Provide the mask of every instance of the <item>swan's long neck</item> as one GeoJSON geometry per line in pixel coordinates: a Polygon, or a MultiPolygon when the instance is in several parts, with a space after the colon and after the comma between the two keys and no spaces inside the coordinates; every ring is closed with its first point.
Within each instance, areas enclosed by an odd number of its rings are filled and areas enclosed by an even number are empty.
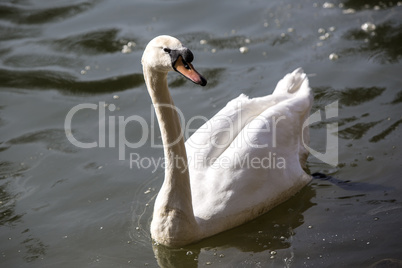
{"type": "Polygon", "coordinates": [[[178,245],[187,243],[196,232],[197,225],[194,217],[188,168],[187,157],[179,117],[168,89],[167,82],[167,73],[153,70],[144,66],[143,71],[146,84],[153,103],[161,132],[164,147],[165,167],[165,179],[155,203],[153,218],[151,226],[152,237],[158,242],[178,245]]]}

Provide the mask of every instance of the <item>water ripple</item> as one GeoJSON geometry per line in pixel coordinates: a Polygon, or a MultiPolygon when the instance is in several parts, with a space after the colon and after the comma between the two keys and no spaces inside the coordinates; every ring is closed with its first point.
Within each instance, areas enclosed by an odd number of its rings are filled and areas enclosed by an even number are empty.
{"type": "Polygon", "coordinates": [[[399,91],[396,95],[394,99],[391,103],[391,104],[395,104],[400,103],[402,102],[402,91],[399,91]]]}
{"type": "Polygon", "coordinates": [[[0,78],[3,87],[16,88],[41,89],[55,89],[74,94],[101,94],[122,91],[131,88],[141,86],[144,82],[142,74],[131,74],[89,81],[82,81],[77,77],[66,72],[57,71],[41,70],[24,71],[14,70],[0,69],[0,78]]]}
{"type": "Polygon", "coordinates": [[[45,143],[48,149],[50,149],[68,153],[76,152],[77,150],[73,145],[66,140],[65,135],[65,131],[62,129],[48,129],[24,134],[18,137],[11,139],[6,143],[14,145],[16,144],[39,143],[37,142],[45,143]]]}
{"type": "Polygon", "coordinates": [[[376,135],[372,137],[369,141],[372,142],[377,142],[384,139],[387,136],[391,133],[398,128],[399,124],[401,124],[402,123],[402,119],[401,119],[394,123],[379,134],[376,135]]]}
{"type": "Polygon", "coordinates": [[[40,31],[31,27],[20,27],[16,28],[16,27],[11,25],[2,23],[2,25],[0,25],[0,30],[1,34],[0,37],[0,41],[2,41],[25,38],[29,37],[33,37],[38,35],[40,31]]]}
{"type": "Polygon", "coordinates": [[[76,68],[76,66],[81,66],[85,63],[80,59],[74,59],[70,57],[60,55],[56,55],[34,54],[30,53],[28,54],[23,54],[13,55],[7,58],[3,61],[3,65],[4,64],[11,67],[25,68],[28,66],[32,68],[39,67],[60,66],[72,68],[76,68]]]}
{"type": "Polygon", "coordinates": [[[85,11],[92,7],[92,4],[88,2],[78,4],[58,7],[44,8],[39,8],[35,9],[30,6],[25,6],[6,4],[4,3],[0,4],[0,16],[3,20],[6,19],[15,23],[22,24],[41,24],[55,21],[63,19],[72,17],[85,11]]]}
{"type": "Polygon", "coordinates": [[[338,136],[341,138],[346,139],[352,139],[350,140],[358,139],[362,138],[368,131],[379,123],[383,121],[381,119],[380,121],[365,123],[359,123],[355,124],[352,126],[344,129],[338,132],[338,136]]]}
{"type": "Polygon", "coordinates": [[[370,58],[377,60],[382,63],[397,63],[402,57],[402,46],[395,46],[395,44],[400,44],[402,41],[402,24],[398,23],[394,21],[388,21],[381,24],[377,25],[375,31],[371,32],[366,32],[361,29],[356,29],[348,31],[344,37],[345,39],[350,40],[359,40],[364,42],[359,46],[347,49],[342,53],[351,55],[358,53],[370,53],[370,58]]]}
{"type": "Polygon", "coordinates": [[[117,37],[119,30],[114,28],[112,29],[105,29],[88,32],[76,35],[69,36],[65,38],[54,40],[46,40],[44,43],[55,47],[60,50],[65,51],[76,53],[94,54],[98,54],[120,52],[122,48],[122,45],[119,41],[117,37]]]}
{"type": "Polygon", "coordinates": [[[356,106],[372,100],[381,95],[385,90],[385,88],[375,87],[369,87],[347,88],[343,90],[336,90],[329,87],[325,87],[321,88],[315,88],[314,90],[315,94],[314,99],[315,97],[315,107],[321,107],[326,104],[339,100],[340,105],[351,106],[356,106]]]}
{"type": "Polygon", "coordinates": [[[358,0],[347,0],[342,3],[344,4],[345,8],[352,8],[356,10],[362,10],[372,8],[376,6],[380,8],[385,8],[383,9],[390,8],[396,6],[397,6],[400,1],[401,0],[390,0],[386,1],[378,0],[368,0],[364,1],[358,0]]]}

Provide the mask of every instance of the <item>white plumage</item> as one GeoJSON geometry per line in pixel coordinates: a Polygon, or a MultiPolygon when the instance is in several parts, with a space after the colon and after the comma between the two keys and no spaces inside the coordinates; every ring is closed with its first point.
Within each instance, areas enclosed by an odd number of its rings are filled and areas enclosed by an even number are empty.
{"type": "Polygon", "coordinates": [[[145,49],[142,60],[145,80],[155,108],[161,130],[166,162],[165,179],[155,202],[151,231],[152,238],[159,243],[174,247],[186,245],[229,229],[255,218],[291,197],[312,179],[304,170],[308,153],[304,146],[308,141],[308,128],[302,128],[309,115],[312,103],[312,96],[306,75],[302,69],[298,69],[284,77],[277,85],[273,94],[258,98],[250,99],[243,94],[230,102],[191,136],[185,143],[182,137],[179,119],[174,109],[167,106],[174,105],[167,87],[167,72],[175,70],[181,73],[197,84],[205,85],[206,81],[191,65],[192,53],[175,38],[168,36],[159,36],[152,40],[145,49]]]}

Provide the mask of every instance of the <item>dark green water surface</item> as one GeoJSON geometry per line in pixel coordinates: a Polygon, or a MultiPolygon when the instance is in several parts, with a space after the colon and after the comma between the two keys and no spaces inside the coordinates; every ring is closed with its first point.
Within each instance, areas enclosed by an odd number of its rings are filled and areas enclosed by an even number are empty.
{"type": "MultiPolygon", "coordinates": [[[[0,2],[0,267],[9,267],[347,267],[366,267],[384,258],[402,259],[402,155],[401,145],[402,97],[402,1],[361,1],[355,0],[317,1],[209,0],[203,1],[167,0],[71,1],[17,0],[0,2]],[[151,145],[160,144],[160,134],[143,80],[140,59],[147,42],[161,33],[178,37],[195,55],[194,65],[210,82],[205,88],[194,85],[175,73],[168,76],[169,86],[175,102],[187,120],[195,116],[210,117],[241,93],[254,97],[271,94],[280,77],[300,66],[308,73],[315,98],[314,111],[321,110],[322,121],[311,126],[311,148],[322,153],[326,152],[327,126],[339,126],[332,136],[338,140],[338,165],[329,165],[312,156],[308,160],[309,171],[330,174],[336,181],[314,180],[293,198],[257,219],[237,228],[181,249],[170,249],[152,244],[149,232],[153,201],[163,181],[163,168],[151,164],[146,168],[130,165],[129,156],[132,152],[146,159],[160,159],[163,155],[162,149],[151,145]],[[118,135],[123,133],[131,143],[139,142],[145,133],[140,121],[127,124],[125,130],[119,129],[119,119],[134,115],[143,118],[149,132],[145,143],[137,148],[119,147],[118,135]],[[86,144],[98,142],[94,148],[78,148],[67,139],[64,123],[69,111],[78,104],[93,104],[97,109],[85,109],[77,112],[67,133],[86,144]],[[339,110],[337,117],[325,118],[325,106],[337,101],[339,110]],[[106,133],[104,146],[99,130],[103,125],[106,133]],[[114,125],[115,138],[108,132],[114,125]],[[240,53],[240,47],[247,47],[247,53],[240,53]],[[103,108],[106,118],[98,115],[103,108]]],[[[197,128],[202,122],[194,121],[192,127],[197,128]]]]}

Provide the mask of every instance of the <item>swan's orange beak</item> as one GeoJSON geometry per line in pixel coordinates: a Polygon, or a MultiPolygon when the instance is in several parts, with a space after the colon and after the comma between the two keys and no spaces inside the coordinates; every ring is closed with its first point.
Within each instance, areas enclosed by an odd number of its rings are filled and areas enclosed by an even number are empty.
{"type": "Polygon", "coordinates": [[[207,80],[195,70],[192,64],[183,60],[182,56],[179,56],[173,66],[175,70],[196,84],[203,86],[207,85],[207,80]]]}

